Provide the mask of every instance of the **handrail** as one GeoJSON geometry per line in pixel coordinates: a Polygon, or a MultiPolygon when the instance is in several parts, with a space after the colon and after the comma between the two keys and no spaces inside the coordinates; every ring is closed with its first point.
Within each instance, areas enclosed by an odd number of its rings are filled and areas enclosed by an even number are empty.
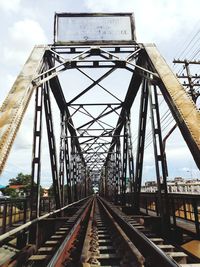
{"type": "Polygon", "coordinates": [[[51,212],[37,218],[22,225],[4,234],[0,236],[0,242],[1,242],[11,236],[23,230],[40,221],[52,215],[54,215],[68,208],[85,200],[89,198],[90,197],[87,197],[80,200],[67,205],[66,206],[51,212]]]}

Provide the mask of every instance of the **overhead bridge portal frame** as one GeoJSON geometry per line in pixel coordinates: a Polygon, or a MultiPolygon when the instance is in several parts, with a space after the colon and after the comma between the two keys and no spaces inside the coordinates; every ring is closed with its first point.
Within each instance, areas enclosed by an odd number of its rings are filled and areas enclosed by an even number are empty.
{"type": "MultiPolygon", "coordinates": [[[[35,106],[32,169],[32,218],[37,217],[39,213],[41,174],[42,117],[45,116],[50,161],[54,194],[57,208],[78,200],[92,193],[92,186],[99,185],[100,194],[124,205],[126,201],[125,196],[127,188],[134,193],[133,205],[136,212],[139,212],[139,196],[141,187],[148,104],[151,114],[154,152],[159,199],[160,214],[164,224],[169,216],[167,208],[166,163],[162,139],[162,133],[157,92],[161,92],[189,148],[198,167],[200,167],[200,127],[200,114],[189,96],[185,91],[160,54],[154,44],[136,43],[134,18],[132,14],[74,14],[62,13],[55,15],[54,44],[35,47],[4,102],[0,110],[0,171],[2,171],[31,97],[35,93],[35,106]],[[70,70],[77,71],[89,80],[90,84],[81,90],[71,98],[67,99],[64,92],[68,85],[63,89],[58,76],[70,70]],[[114,72],[119,69],[127,71],[131,77],[127,88],[123,88],[124,96],[120,98],[103,84],[107,78],[111,79],[114,72]],[[135,161],[133,157],[131,131],[131,107],[139,91],[141,93],[138,134],[138,146],[135,161]],[[55,100],[60,112],[60,126],[59,152],[58,156],[56,149],[56,141],[52,116],[52,96],[55,100]],[[108,95],[109,102],[99,99],[94,102],[82,100],[91,90],[95,94],[96,86],[108,95]],[[79,25],[74,28],[65,29],[61,23],[65,23],[65,18],[69,24],[80,19],[79,25]],[[94,25],[94,35],[96,39],[88,35],[87,27],[90,23],[94,25]],[[101,70],[101,75],[95,76],[86,70],[101,70]],[[80,35],[74,40],[68,39],[75,35],[79,27],[80,35]],[[76,122],[76,115],[89,118],[76,122]],[[63,29],[67,39],[62,39],[64,35],[59,33],[59,27],[63,29]],[[165,196],[165,203],[161,195],[164,190],[165,196]],[[93,115],[91,109],[96,109],[93,115]],[[86,23],[80,24],[85,19],[86,23]]],[[[115,81],[113,80],[110,84],[115,85],[115,81]]]]}

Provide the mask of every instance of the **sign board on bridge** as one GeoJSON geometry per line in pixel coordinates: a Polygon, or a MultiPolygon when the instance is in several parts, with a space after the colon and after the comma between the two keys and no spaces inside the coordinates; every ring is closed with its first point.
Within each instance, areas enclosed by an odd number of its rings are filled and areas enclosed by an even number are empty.
{"type": "Polygon", "coordinates": [[[129,44],[135,41],[135,27],[133,14],[127,13],[117,13],[107,14],[109,13],[101,14],[86,14],[56,13],[55,17],[54,32],[54,44],[70,44],[74,43],[79,44],[91,43],[99,44],[103,43],[108,44],[118,44],[125,43],[129,44]]]}

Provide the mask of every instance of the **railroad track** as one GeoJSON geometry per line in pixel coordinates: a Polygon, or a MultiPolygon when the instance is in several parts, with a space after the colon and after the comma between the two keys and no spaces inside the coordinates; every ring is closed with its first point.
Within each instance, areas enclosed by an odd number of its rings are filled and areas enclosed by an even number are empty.
{"type": "Polygon", "coordinates": [[[88,213],[91,207],[92,200],[90,199],[85,203],[77,209],[76,213],[67,220],[57,229],[53,235],[51,235],[49,239],[44,242],[42,246],[38,249],[37,253],[31,256],[27,261],[26,266],[32,267],[49,266],[47,267],[54,266],[63,266],[70,256],[76,242],[77,236],[81,233],[83,224],[87,222],[88,213]]]}
{"type": "Polygon", "coordinates": [[[25,262],[19,266],[27,266],[38,267],[36,266],[53,267],[63,266],[70,267],[95,267],[99,266],[110,267],[164,267],[200,267],[199,263],[190,262],[190,258],[186,253],[167,243],[144,225],[140,224],[137,216],[129,216],[125,214],[119,209],[112,204],[98,197],[91,197],[90,199],[76,206],[75,212],[70,217],[66,217],[59,226],[55,230],[35,251],[31,250],[32,246],[27,250],[25,250],[24,254],[20,253],[11,264],[5,266],[17,266],[12,263],[20,263],[21,258],[25,262]],[[34,254],[29,257],[26,256],[30,254],[34,254]]]}
{"type": "Polygon", "coordinates": [[[0,236],[0,267],[5,266],[13,267],[20,266],[47,266],[51,260],[61,248],[63,244],[70,246],[69,240],[73,239],[73,232],[79,231],[77,224],[81,225],[81,222],[88,213],[88,209],[90,208],[91,198],[87,198],[68,205],[60,209],[51,212],[26,223],[0,236]],[[34,237],[34,231],[37,236],[38,243],[32,243],[30,237],[32,234],[34,237]],[[19,242],[25,245],[19,249],[19,242]],[[24,240],[29,239],[28,243],[24,240]]]}
{"type": "Polygon", "coordinates": [[[170,266],[193,267],[200,267],[200,261],[197,262],[197,259],[192,257],[178,247],[172,245],[167,241],[160,237],[147,226],[147,227],[143,224],[139,223],[140,216],[127,215],[120,210],[119,208],[104,200],[103,201],[106,205],[108,209],[114,216],[116,221],[120,222],[120,223],[125,231],[130,236],[133,243],[134,243],[145,258],[145,266],[170,266]]]}
{"type": "Polygon", "coordinates": [[[114,267],[122,266],[127,267],[144,266],[144,258],[118,224],[117,224],[112,216],[101,201],[97,201],[95,198],[91,212],[86,234],[83,248],[80,259],[81,265],[85,267],[94,266],[116,266],[114,267]]]}
{"type": "MultiPolygon", "coordinates": [[[[157,267],[164,266],[168,267],[187,266],[200,266],[198,265],[188,265],[188,256],[171,245],[166,243],[162,238],[158,237],[143,225],[142,225],[132,216],[128,216],[114,206],[102,199],[96,197],[90,202],[90,206],[87,210],[88,214],[85,213],[84,219],[79,223],[75,223],[76,227],[73,228],[74,233],[70,233],[73,238],[70,241],[70,236],[67,237],[68,245],[64,244],[58,253],[55,253],[49,264],[43,266],[58,266],[75,267],[79,266],[86,267],[108,266],[119,267],[139,267],[146,266],[157,267]]],[[[37,259],[36,254],[30,258],[33,259],[37,259]]],[[[34,266],[41,266],[41,263],[37,265],[31,265],[34,266]]]]}
{"type": "Polygon", "coordinates": [[[110,266],[117,267],[121,266],[126,267],[144,266],[144,258],[123,231],[119,225],[115,222],[113,218],[105,207],[102,202],[94,198],[85,205],[59,229],[55,233],[49,240],[45,242],[43,246],[39,248],[37,254],[32,255],[25,266],[59,266],[74,267],[81,266],[85,267],[104,266],[110,266]],[[54,250],[54,256],[51,255],[54,250]],[[59,239],[63,239],[60,242],[59,239]]]}

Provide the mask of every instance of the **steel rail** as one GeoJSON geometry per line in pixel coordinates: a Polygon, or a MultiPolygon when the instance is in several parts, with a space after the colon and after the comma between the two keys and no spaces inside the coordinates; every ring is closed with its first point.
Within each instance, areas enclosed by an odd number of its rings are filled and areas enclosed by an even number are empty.
{"type": "Polygon", "coordinates": [[[95,202],[93,201],[92,207],[90,213],[90,215],[87,228],[85,236],[85,241],[84,239],[83,247],[81,255],[80,260],[81,263],[86,262],[87,262],[88,258],[88,253],[90,246],[90,241],[89,243],[90,239],[87,237],[89,237],[93,222],[94,216],[95,202]]]}
{"type": "Polygon", "coordinates": [[[125,220],[117,211],[113,206],[111,207],[107,201],[106,202],[103,198],[99,198],[105,205],[115,220],[117,222],[118,222],[121,227],[128,236],[130,236],[131,241],[135,244],[138,249],[148,261],[151,265],[151,266],[158,267],[162,266],[163,267],[179,267],[180,265],[176,263],[176,261],[169,257],[141,232],[136,229],[127,222],[125,220]]]}
{"type": "Polygon", "coordinates": [[[47,267],[58,267],[62,265],[63,260],[66,260],[66,251],[70,249],[68,245],[71,241],[71,240],[75,235],[76,237],[79,231],[80,231],[82,222],[85,220],[90,210],[91,204],[93,204],[93,200],[92,198],[85,206],[84,210],[81,214],[77,221],[73,227],[63,241],[56,252],[55,253],[48,264],[47,267]]]}
{"type": "Polygon", "coordinates": [[[100,205],[101,203],[101,207],[102,206],[106,216],[109,220],[112,225],[112,228],[114,228],[117,234],[121,237],[124,242],[124,245],[126,248],[131,254],[134,257],[135,261],[135,266],[139,266],[143,267],[145,262],[145,259],[142,254],[130,239],[119,224],[111,214],[107,208],[106,207],[104,203],[99,199],[98,198],[100,205]]]}

